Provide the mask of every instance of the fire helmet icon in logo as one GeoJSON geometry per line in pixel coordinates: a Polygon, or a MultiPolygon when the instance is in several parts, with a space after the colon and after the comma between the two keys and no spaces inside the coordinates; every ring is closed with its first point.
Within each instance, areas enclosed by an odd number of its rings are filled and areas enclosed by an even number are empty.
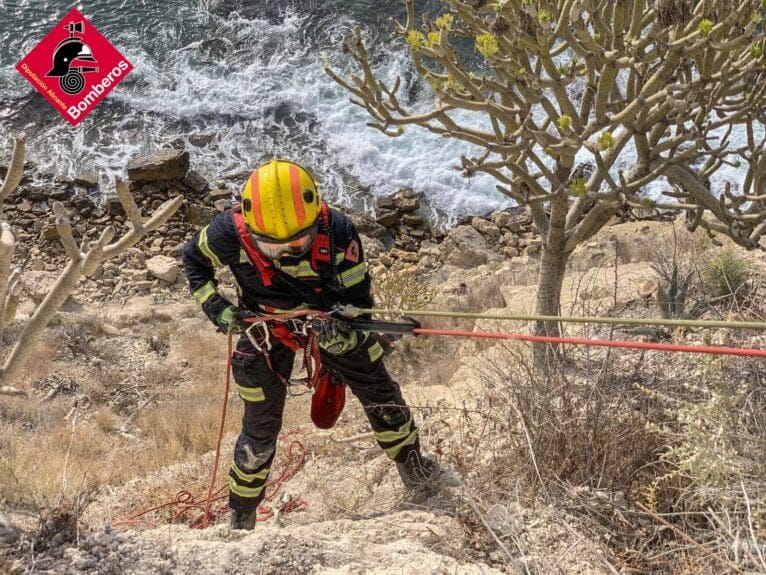
{"type": "Polygon", "coordinates": [[[82,91],[85,86],[85,80],[82,73],[97,72],[99,68],[90,48],[87,44],[83,43],[82,38],[76,36],[76,32],[82,34],[84,29],[84,22],[72,22],[64,26],[70,33],[69,37],[58,44],[53,54],[53,68],[45,75],[51,77],[59,77],[59,84],[62,90],[68,94],[75,95],[82,91]]]}

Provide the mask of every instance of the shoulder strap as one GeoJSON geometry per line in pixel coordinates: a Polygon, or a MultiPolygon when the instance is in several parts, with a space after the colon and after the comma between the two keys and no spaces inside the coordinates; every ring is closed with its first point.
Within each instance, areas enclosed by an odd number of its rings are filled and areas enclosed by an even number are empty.
{"type": "Polygon", "coordinates": [[[273,280],[274,270],[271,263],[256,247],[253,243],[245,221],[241,211],[232,210],[232,215],[235,227],[238,233],[239,240],[249,259],[259,272],[264,286],[270,286],[273,280]]]}
{"type": "Polygon", "coordinates": [[[319,273],[327,287],[332,291],[338,291],[340,287],[339,277],[336,260],[336,239],[332,229],[330,210],[326,202],[322,201],[321,206],[319,228],[312,252],[312,267],[319,273]]]}

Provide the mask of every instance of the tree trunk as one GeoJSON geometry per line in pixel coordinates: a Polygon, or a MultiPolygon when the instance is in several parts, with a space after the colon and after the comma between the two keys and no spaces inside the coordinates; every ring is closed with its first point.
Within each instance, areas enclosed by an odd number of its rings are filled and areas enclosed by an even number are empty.
{"type": "MultiPolygon", "coordinates": [[[[536,315],[560,316],[560,296],[569,253],[562,250],[543,249],[542,251],[536,305],[536,315]]],[[[540,343],[533,346],[536,366],[541,369],[547,369],[550,362],[558,357],[559,346],[555,344],[540,343]]],[[[535,331],[535,335],[556,337],[560,335],[559,323],[550,321],[537,321],[535,331]]]]}

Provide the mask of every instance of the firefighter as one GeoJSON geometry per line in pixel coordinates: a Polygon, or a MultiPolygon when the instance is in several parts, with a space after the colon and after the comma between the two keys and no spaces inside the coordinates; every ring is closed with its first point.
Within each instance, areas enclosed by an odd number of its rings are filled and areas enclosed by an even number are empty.
{"type": "MultiPolygon", "coordinates": [[[[193,297],[221,332],[241,335],[247,327],[242,318],[256,314],[269,314],[304,308],[329,311],[344,303],[363,308],[372,307],[371,280],[358,233],[348,217],[323,202],[314,179],[306,169],[291,161],[273,160],[254,170],[244,187],[240,204],[217,215],[209,225],[197,232],[183,250],[183,263],[193,297]],[[228,265],[238,285],[238,304],[231,303],[217,291],[216,270],[228,265]]],[[[239,338],[232,359],[232,371],[240,397],[244,403],[244,415],[229,474],[230,528],[253,530],[274,456],[287,392],[285,382],[289,378],[297,345],[283,335],[271,337],[272,349],[259,351],[244,334],[239,338]]],[[[432,490],[440,471],[436,463],[421,454],[417,428],[397,384],[388,373],[382,359],[385,352],[375,335],[344,328],[342,323],[328,322],[319,333],[321,364],[346,384],[363,406],[379,445],[395,463],[406,487],[425,491],[432,490]]]]}

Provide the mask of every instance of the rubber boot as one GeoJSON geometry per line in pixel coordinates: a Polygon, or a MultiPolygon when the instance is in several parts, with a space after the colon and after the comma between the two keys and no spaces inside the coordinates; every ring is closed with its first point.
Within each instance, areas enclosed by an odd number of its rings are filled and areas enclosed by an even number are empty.
{"type": "Polygon", "coordinates": [[[416,492],[431,495],[439,491],[440,483],[441,468],[436,462],[417,451],[412,451],[408,456],[404,462],[397,462],[396,464],[401,480],[408,489],[416,492]]]}
{"type": "Polygon", "coordinates": [[[230,513],[229,524],[229,528],[232,530],[253,530],[256,523],[257,510],[255,509],[251,511],[239,511],[232,509],[230,513]]]}

